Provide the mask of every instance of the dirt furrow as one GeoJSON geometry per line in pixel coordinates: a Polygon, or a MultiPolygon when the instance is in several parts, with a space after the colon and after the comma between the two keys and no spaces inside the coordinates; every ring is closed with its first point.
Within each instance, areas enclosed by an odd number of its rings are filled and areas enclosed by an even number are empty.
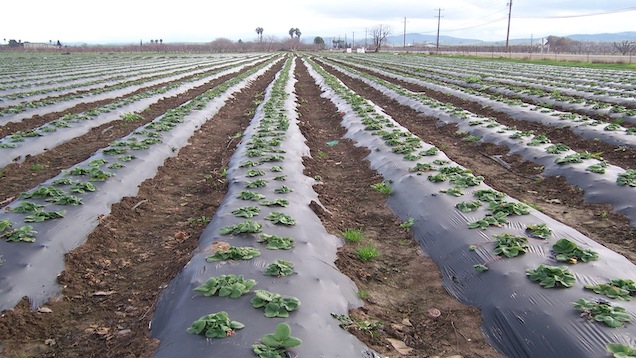
{"type": "Polygon", "coordinates": [[[191,138],[190,144],[179,151],[178,156],[168,159],[153,178],[143,183],[137,196],[124,198],[120,203],[113,205],[111,215],[103,219],[84,245],[66,255],[66,270],[59,277],[63,296],[54,302],[49,302],[41,312],[32,312],[26,299],[13,310],[3,312],[0,318],[0,340],[5,346],[2,353],[8,356],[48,357],[149,357],[158,343],[150,336],[149,326],[155,303],[162,290],[188,261],[197,245],[197,239],[225,195],[226,186],[222,172],[239,141],[234,135],[243,132],[249,123],[260,98],[282,64],[278,64],[231,100],[191,138]]]}

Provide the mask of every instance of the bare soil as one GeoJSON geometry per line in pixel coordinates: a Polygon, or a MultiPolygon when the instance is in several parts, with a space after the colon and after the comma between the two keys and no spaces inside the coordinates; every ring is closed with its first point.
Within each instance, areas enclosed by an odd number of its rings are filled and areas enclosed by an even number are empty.
{"type": "MultiPolygon", "coordinates": [[[[227,164],[238,141],[231,136],[247,127],[258,100],[280,66],[276,67],[233,98],[191,138],[190,143],[161,167],[156,177],[144,182],[136,196],[124,198],[100,224],[83,245],[65,255],[66,268],[59,278],[63,295],[45,305],[50,311],[32,311],[26,298],[14,309],[0,313],[0,353],[8,357],[150,357],[158,343],[151,335],[149,325],[157,299],[167,284],[189,260],[205,225],[198,223],[213,216],[227,189],[219,170],[227,164]]],[[[337,267],[354,280],[366,305],[351,312],[351,316],[362,322],[381,322],[381,328],[368,331],[349,328],[350,332],[381,354],[390,357],[501,357],[482,336],[479,308],[463,305],[450,296],[441,285],[441,277],[436,265],[420,251],[418,244],[385,205],[386,196],[369,187],[383,179],[370,169],[365,159],[367,151],[342,138],[344,131],[339,125],[341,116],[330,102],[319,96],[321,92],[298,61],[296,91],[299,98],[299,123],[313,155],[304,160],[306,176],[321,178],[314,188],[326,210],[311,204],[327,229],[336,235],[349,228],[362,228],[365,239],[362,244],[345,243],[338,253],[337,267]],[[379,248],[380,257],[362,262],[355,250],[366,243],[379,248]],[[392,344],[401,341],[412,350],[402,356],[392,344]],[[335,147],[325,144],[338,139],[335,147]]],[[[535,205],[546,213],[634,260],[634,232],[624,217],[613,213],[609,205],[593,205],[583,201],[581,191],[559,178],[541,176],[535,164],[507,155],[507,149],[488,144],[463,142],[453,126],[436,126],[436,119],[423,117],[409,108],[400,105],[358,81],[336,74],[352,89],[383,107],[388,114],[425,141],[441,148],[453,160],[484,176],[487,184],[516,198],[535,205]],[[509,168],[491,158],[498,156],[509,164],[509,168]]],[[[0,182],[0,201],[6,200],[69,167],[111,141],[128,133],[138,126],[117,123],[94,131],[73,141],[73,147],[55,149],[6,168],[0,182]],[[44,164],[43,170],[33,171],[33,164],[44,164]]],[[[148,120],[192,98],[195,92],[162,101],[142,115],[148,120]]]]}

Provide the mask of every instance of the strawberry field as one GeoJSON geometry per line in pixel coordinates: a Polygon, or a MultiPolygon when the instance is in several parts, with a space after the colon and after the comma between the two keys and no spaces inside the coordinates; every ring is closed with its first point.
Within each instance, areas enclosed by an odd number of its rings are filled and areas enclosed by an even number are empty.
{"type": "Polygon", "coordinates": [[[635,259],[636,195],[636,74],[626,71],[409,55],[367,54],[252,54],[230,55],[172,54],[4,54],[0,69],[0,271],[0,343],[4,356],[124,357],[231,356],[419,357],[460,355],[464,357],[595,357],[636,351],[635,259]]]}

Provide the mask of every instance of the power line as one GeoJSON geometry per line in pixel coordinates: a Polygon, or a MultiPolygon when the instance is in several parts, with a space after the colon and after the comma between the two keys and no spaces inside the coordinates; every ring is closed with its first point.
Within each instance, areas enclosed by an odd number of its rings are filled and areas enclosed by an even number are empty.
{"type": "Polygon", "coordinates": [[[618,13],[624,12],[635,11],[636,7],[628,7],[626,8],[616,9],[612,10],[608,10],[599,12],[583,14],[573,15],[549,16],[541,16],[513,17],[516,19],[553,19],[574,18],[587,17],[603,15],[618,13]]]}

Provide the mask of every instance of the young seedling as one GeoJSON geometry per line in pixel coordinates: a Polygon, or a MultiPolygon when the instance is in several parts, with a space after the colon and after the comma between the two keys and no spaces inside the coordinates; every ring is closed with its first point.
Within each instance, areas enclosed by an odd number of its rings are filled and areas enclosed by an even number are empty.
{"type": "Polygon", "coordinates": [[[341,232],[345,240],[349,242],[359,242],[364,238],[362,230],[360,229],[349,228],[341,232]]]}
{"type": "Polygon", "coordinates": [[[364,320],[358,319],[349,315],[331,313],[331,316],[340,322],[339,327],[343,329],[348,331],[354,329],[359,331],[366,332],[373,336],[377,333],[377,331],[383,328],[382,322],[375,320],[364,320]]]}
{"type": "Polygon", "coordinates": [[[415,223],[415,219],[412,217],[411,217],[402,223],[400,225],[401,228],[406,230],[408,231],[415,223]]]}
{"type": "Polygon", "coordinates": [[[389,182],[385,181],[381,181],[383,182],[376,183],[371,185],[371,189],[372,188],[378,191],[383,194],[389,195],[391,193],[392,189],[392,188],[389,182]]]}
{"type": "Polygon", "coordinates": [[[204,316],[193,322],[191,326],[187,329],[187,333],[196,335],[201,334],[208,338],[222,338],[235,335],[235,331],[244,328],[243,324],[239,322],[230,320],[226,311],[222,311],[204,316]]]}
{"type": "Polygon", "coordinates": [[[284,194],[293,192],[293,189],[292,189],[287,186],[284,185],[278,188],[274,189],[274,192],[278,194],[284,194]]]}
{"type": "Polygon", "coordinates": [[[360,246],[356,249],[356,253],[359,259],[363,261],[368,261],[376,258],[380,255],[380,251],[374,246],[370,244],[360,246]]]}
{"type": "Polygon", "coordinates": [[[259,188],[266,187],[268,182],[267,180],[262,179],[258,179],[251,182],[249,182],[246,184],[246,188],[259,188]]]}

